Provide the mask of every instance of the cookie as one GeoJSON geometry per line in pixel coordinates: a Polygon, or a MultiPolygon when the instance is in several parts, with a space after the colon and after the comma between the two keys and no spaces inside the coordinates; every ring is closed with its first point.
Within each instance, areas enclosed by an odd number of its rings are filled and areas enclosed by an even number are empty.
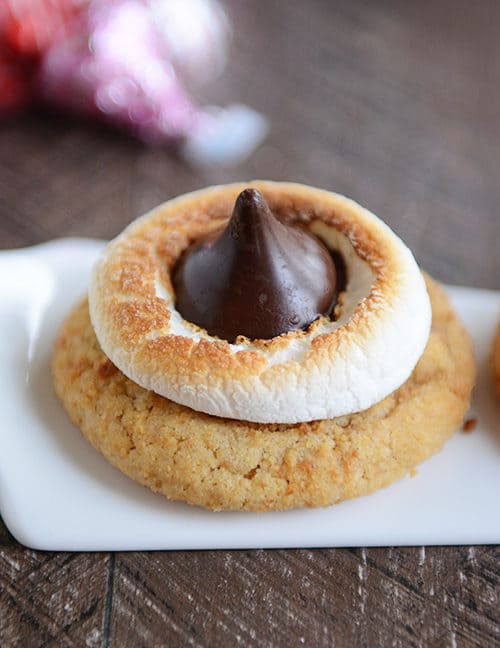
{"type": "Polygon", "coordinates": [[[500,396],[500,324],[498,327],[496,336],[493,344],[492,361],[494,378],[496,383],[497,390],[500,396]]]}
{"type": "Polygon", "coordinates": [[[439,450],[460,424],[468,406],[475,375],[475,368],[470,338],[454,313],[443,290],[433,280],[426,278],[433,314],[432,328],[425,350],[411,376],[401,387],[367,410],[352,415],[297,424],[259,424],[216,417],[195,411],[142,388],[122,374],[101,351],[90,321],[87,301],[81,303],[65,321],[55,343],[53,358],[53,375],[56,392],[73,421],[88,439],[111,463],[133,479],[170,498],[216,510],[224,509],[258,511],[325,506],[370,493],[404,476],[418,464],[439,450]]]}

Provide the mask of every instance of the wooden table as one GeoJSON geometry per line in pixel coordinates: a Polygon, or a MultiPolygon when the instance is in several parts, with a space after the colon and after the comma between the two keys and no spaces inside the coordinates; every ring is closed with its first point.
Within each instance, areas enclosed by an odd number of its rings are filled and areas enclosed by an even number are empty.
{"type": "MultiPolygon", "coordinates": [[[[235,32],[228,69],[222,78],[201,93],[206,100],[221,103],[241,100],[269,115],[273,128],[265,144],[244,164],[235,168],[191,168],[162,149],[149,149],[122,135],[68,118],[34,113],[9,120],[0,130],[0,247],[26,246],[64,235],[112,237],[137,215],[166,198],[204,185],[254,177],[297,180],[350,194],[384,218],[409,243],[421,264],[442,281],[500,289],[499,169],[500,165],[500,3],[494,1],[354,2],[265,2],[238,0],[227,4],[235,32]]],[[[344,549],[218,552],[48,553],[23,549],[0,523],[0,646],[263,646],[499,646],[499,551],[494,547],[344,549]]]]}

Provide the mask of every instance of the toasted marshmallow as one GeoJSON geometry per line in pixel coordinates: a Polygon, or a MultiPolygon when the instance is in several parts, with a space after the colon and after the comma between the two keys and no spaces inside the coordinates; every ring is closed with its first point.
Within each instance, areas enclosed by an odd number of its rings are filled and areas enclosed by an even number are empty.
{"type": "Polygon", "coordinates": [[[335,417],[361,411],[380,401],[406,381],[424,350],[431,326],[431,308],[423,277],[409,249],[380,219],[345,196],[298,184],[257,181],[208,188],[171,200],[130,224],[125,231],[108,245],[94,268],[89,293],[90,313],[95,332],[104,352],[127,377],[141,386],[188,407],[217,416],[266,423],[294,423],[335,417]],[[347,285],[335,309],[335,320],[323,317],[312,323],[306,331],[293,331],[268,340],[237,339],[234,344],[209,335],[205,330],[183,319],[175,307],[175,297],[170,274],[178,258],[190,243],[221,227],[229,219],[236,196],[249,185],[262,191],[273,212],[290,222],[299,221],[330,248],[343,254],[347,273],[347,285]]]}

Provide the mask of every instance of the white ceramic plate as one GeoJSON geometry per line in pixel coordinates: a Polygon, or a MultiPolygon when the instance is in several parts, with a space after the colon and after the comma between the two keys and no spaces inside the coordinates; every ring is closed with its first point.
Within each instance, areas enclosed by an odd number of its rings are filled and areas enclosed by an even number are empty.
{"type": "Polygon", "coordinates": [[[458,288],[448,288],[455,306],[473,335],[480,374],[471,416],[478,416],[478,427],[468,435],[459,430],[441,453],[419,466],[416,477],[408,477],[372,495],[324,509],[259,514],[226,512],[214,513],[167,500],[128,479],[101,457],[69,422],[53,392],[50,374],[51,345],[62,318],[86,290],[90,269],[103,244],[95,240],[65,239],[26,249],[0,252],[0,511],[8,528],[20,542],[34,548],[53,550],[120,550],[363,546],[500,543],[500,407],[496,401],[487,358],[496,324],[500,316],[500,292],[458,288]]]}

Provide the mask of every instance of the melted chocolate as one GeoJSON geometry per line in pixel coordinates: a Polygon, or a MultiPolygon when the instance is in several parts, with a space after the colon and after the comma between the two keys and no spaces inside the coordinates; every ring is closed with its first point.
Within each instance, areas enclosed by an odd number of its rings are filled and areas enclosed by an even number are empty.
{"type": "Polygon", "coordinates": [[[347,269],[344,257],[338,250],[333,249],[329,249],[329,252],[335,267],[336,273],[335,298],[335,304],[337,300],[340,293],[346,290],[347,283],[348,279],[347,273],[347,269]]]}
{"type": "Polygon", "coordinates": [[[335,266],[329,251],[319,240],[304,229],[286,224],[272,214],[262,194],[255,189],[246,189],[238,196],[231,219],[225,229],[188,248],[175,266],[172,278],[177,297],[176,308],[184,318],[206,329],[208,333],[232,342],[239,334],[252,339],[268,339],[289,331],[306,328],[321,315],[330,316],[335,304],[338,286],[335,266]]]}

